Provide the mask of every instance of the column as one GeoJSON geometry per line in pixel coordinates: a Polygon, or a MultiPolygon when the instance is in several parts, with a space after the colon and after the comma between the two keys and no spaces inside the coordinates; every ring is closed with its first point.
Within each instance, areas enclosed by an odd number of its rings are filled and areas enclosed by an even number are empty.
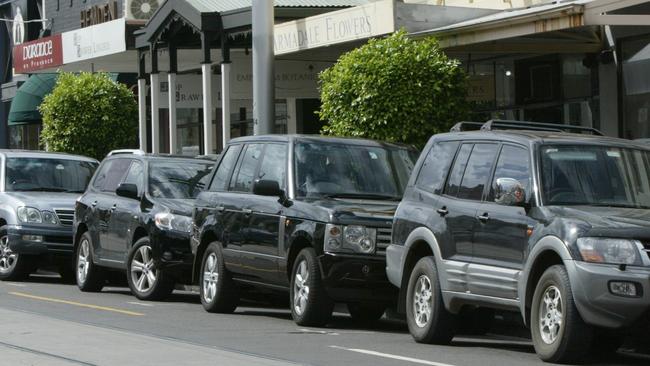
{"type": "Polygon", "coordinates": [[[274,42],[273,38],[274,22],[274,2],[266,0],[252,0],[253,72],[253,108],[254,130],[255,135],[272,133],[275,120],[274,53],[274,42]]]}
{"type": "Polygon", "coordinates": [[[174,44],[170,43],[168,48],[169,50],[169,54],[170,68],[168,76],[168,100],[169,114],[168,112],[169,120],[168,119],[169,126],[169,151],[171,155],[177,153],[178,146],[177,129],[177,119],[176,96],[177,58],[177,50],[174,44]]]}
{"type": "Polygon", "coordinates": [[[151,121],[152,125],[151,127],[152,141],[151,151],[154,155],[160,152],[160,142],[159,119],[160,82],[158,67],[158,63],[157,50],[155,46],[151,44],[151,70],[150,81],[151,87],[150,91],[151,97],[151,121]]]}
{"type": "Polygon", "coordinates": [[[230,107],[231,103],[230,86],[231,61],[230,60],[230,48],[228,44],[228,38],[226,34],[222,34],[221,42],[222,52],[221,74],[222,108],[222,146],[225,148],[230,139],[231,125],[231,118],[230,107]]]}
{"type": "Polygon", "coordinates": [[[287,134],[297,134],[297,110],[296,106],[297,98],[286,98],[287,112],[287,134]]]}
{"type": "Polygon", "coordinates": [[[214,154],[214,143],[213,139],[214,133],[212,123],[212,77],[210,51],[210,44],[211,38],[209,34],[203,32],[201,34],[201,38],[203,57],[202,66],[201,64],[202,72],[203,100],[203,117],[204,139],[204,154],[214,154]]]}
{"type": "Polygon", "coordinates": [[[147,151],[147,135],[146,137],[147,129],[146,127],[147,119],[146,103],[147,89],[145,63],[144,53],[139,50],[138,53],[139,62],[138,83],[138,97],[139,119],[139,149],[143,151],[147,151]]]}

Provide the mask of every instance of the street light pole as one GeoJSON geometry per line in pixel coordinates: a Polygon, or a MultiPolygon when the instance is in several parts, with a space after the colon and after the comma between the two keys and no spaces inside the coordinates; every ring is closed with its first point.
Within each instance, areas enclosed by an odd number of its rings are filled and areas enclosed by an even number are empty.
{"type": "Polygon", "coordinates": [[[267,134],[273,133],[273,128],[275,120],[274,51],[274,1],[266,0],[253,0],[252,5],[253,59],[253,105],[254,135],[267,134]]]}

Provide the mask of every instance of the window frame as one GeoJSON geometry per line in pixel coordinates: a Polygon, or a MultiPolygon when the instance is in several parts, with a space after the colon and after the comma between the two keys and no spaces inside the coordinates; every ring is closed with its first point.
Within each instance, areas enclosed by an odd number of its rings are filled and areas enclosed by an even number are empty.
{"type": "Polygon", "coordinates": [[[246,153],[252,145],[261,145],[261,155],[253,174],[253,177],[256,177],[259,173],[260,166],[264,156],[265,147],[266,143],[262,142],[255,141],[253,142],[249,142],[244,144],[231,174],[228,185],[226,190],[227,192],[238,193],[251,194],[253,190],[252,184],[249,191],[242,191],[234,189],[233,183],[236,183],[236,180],[239,175],[241,168],[243,164],[243,160],[246,156],[246,153]]]}
{"type": "Polygon", "coordinates": [[[463,142],[459,140],[441,140],[434,142],[424,157],[422,163],[419,167],[415,180],[413,184],[417,189],[436,195],[443,195],[446,187],[446,184],[452,169],[455,163],[456,158],[459,152],[463,142]],[[435,193],[436,189],[429,190],[427,186],[422,184],[420,181],[421,176],[426,165],[429,157],[433,150],[433,149],[442,144],[457,144],[457,145],[450,160],[450,163],[446,170],[440,183],[439,193],[435,193]]]}
{"type": "Polygon", "coordinates": [[[526,204],[530,205],[534,199],[534,175],[532,162],[531,155],[531,149],[525,145],[509,142],[501,142],[491,173],[491,177],[488,188],[486,192],[484,192],[483,202],[491,203],[496,205],[496,203],[489,200],[492,193],[492,186],[496,178],[496,170],[504,148],[508,146],[523,149],[526,153],[527,165],[529,176],[529,183],[528,192],[526,192],[526,204]]]}
{"type": "Polygon", "coordinates": [[[285,142],[275,141],[274,142],[264,143],[261,158],[256,171],[255,176],[254,182],[259,179],[259,175],[262,166],[266,157],[268,147],[273,145],[277,145],[285,147],[285,160],[282,165],[284,165],[284,188],[281,184],[280,188],[286,192],[287,188],[289,184],[288,179],[288,175],[287,162],[290,153],[289,148],[289,144],[285,142]]]}
{"type": "Polygon", "coordinates": [[[138,194],[141,196],[148,192],[147,186],[148,188],[148,166],[144,162],[137,159],[132,159],[131,163],[127,169],[121,181],[118,185],[125,183],[131,169],[135,164],[139,164],[142,168],[142,172],[141,172],[143,179],[142,181],[143,187],[139,187],[138,194]]]}
{"type": "Polygon", "coordinates": [[[244,144],[232,144],[228,146],[222,154],[218,162],[215,167],[209,182],[208,187],[205,191],[208,192],[227,192],[233,175],[245,146],[244,144]],[[225,179],[226,186],[225,189],[219,190],[213,189],[213,184],[217,173],[223,162],[226,155],[230,150],[235,148],[239,149],[235,157],[234,163],[232,167],[228,173],[225,179]]]}

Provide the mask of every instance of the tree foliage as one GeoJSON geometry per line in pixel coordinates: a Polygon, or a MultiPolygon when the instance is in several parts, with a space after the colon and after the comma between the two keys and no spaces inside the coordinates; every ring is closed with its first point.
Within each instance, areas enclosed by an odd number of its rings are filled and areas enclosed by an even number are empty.
{"type": "Polygon", "coordinates": [[[41,142],[50,151],[63,152],[84,155],[101,160],[110,150],[134,147],[138,136],[138,107],[133,94],[125,85],[115,82],[106,73],[61,73],[52,92],[46,96],[39,109],[43,117],[43,130],[41,134],[41,142]]]}
{"type": "Polygon", "coordinates": [[[456,122],[465,118],[468,108],[466,100],[467,88],[466,76],[458,61],[447,57],[441,50],[436,40],[432,38],[413,40],[402,30],[386,38],[371,40],[366,44],[341,56],[336,64],[320,74],[320,88],[322,105],[318,115],[326,124],[321,132],[331,135],[360,137],[413,144],[422,147],[431,135],[447,131],[456,122]]]}

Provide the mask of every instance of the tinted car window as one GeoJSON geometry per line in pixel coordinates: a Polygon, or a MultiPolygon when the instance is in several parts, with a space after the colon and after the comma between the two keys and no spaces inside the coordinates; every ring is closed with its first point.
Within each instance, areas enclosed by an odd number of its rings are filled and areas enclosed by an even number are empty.
{"type": "Polygon", "coordinates": [[[131,184],[135,184],[138,189],[138,194],[141,194],[143,192],[144,184],[144,169],[142,163],[137,161],[133,161],[125,178],[124,183],[131,184]]]}
{"type": "Polygon", "coordinates": [[[455,160],[454,165],[450,174],[445,190],[445,194],[451,196],[456,196],[458,192],[465,169],[467,165],[467,161],[473,146],[472,144],[463,144],[460,149],[455,160]]]}
{"type": "Polygon", "coordinates": [[[458,146],[458,142],[439,142],[432,147],[423,164],[416,182],[416,185],[420,188],[436,194],[441,194],[443,184],[450,166],[452,162],[458,146]]]}
{"type": "Polygon", "coordinates": [[[174,160],[169,160],[153,161],[149,163],[149,193],[154,197],[158,198],[181,199],[195,198],[207,185],[209,177],[214,165],[212,163],[196,162],[178,159],[174,160]]]}
{"type": "Polygon", "coordinates": [[[27,158],[11,157],[6,159],[6,172],[5,187],[6,191],[39,191],[62,192],[77,192],[82,193],[88,184],[98,164],[91,162],[65,159],[47,158],[27,158]]]}
{"type": "Polygon", "coordinates": [[[107,163],[102,169],[93,185],[102,191],[107,192],[114,192],[123,178],[132,161],[131,159],[116,159],[107,163]]]}
{"type": "Polygon", "coordinates": [[[473,149],[463,177],[463,179],[457,197],[462,199],[475,200],[481,200],[485,186],[490,178],[498,147],[496,144],[476,144],[473,149]]]}
{"type": "Polygon", "coordinates": [[[521,183],[527,195],[530,193],[530,170],[529,165],[528,152],[526,148],[507,145],[505,145],[502,149],[496,166],[490,194],[490,200],[494,200],[494,193],[496,186],[496,180],[500,178],[510,178],[515,179],[521,183]]]}
{"type": "Polygon", "coordinates": [[[268,144],[265,149],[261,167],[260,167],[258,175],[256,179],[260,179],[277,181],[283,190],[286,186],[287,144],[268,144]]]}
{"type": "Polygon", "coordinates": [[[261,158],[263,145],[259,144],[252,144],[248,145],[244,154],[240,161],[236,176],[234,176],[230,186],[230,190],[242,192],[250,192],[252,188],[252,184],[261,158]]]}
{"type": "Polygon", "coordinates": [[[241,149],[241,145],[233,145],[228,148],[219,165],[216,171],[211,185],[210,190],[219,191],[226,190],[228,182],[228,178],[230,177],[232,169],[236,162],[239,155],[241,149]]]}

